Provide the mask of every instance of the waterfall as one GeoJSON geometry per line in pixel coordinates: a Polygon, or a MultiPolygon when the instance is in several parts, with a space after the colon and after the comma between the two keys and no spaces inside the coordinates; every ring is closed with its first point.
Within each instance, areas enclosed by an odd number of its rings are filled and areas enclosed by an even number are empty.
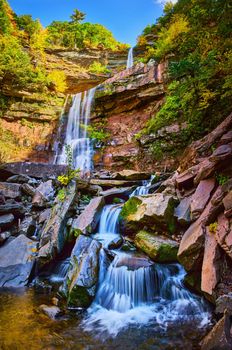
{"type": "Polygon", "coordinates": [[[127,65],[127,69],[131,68],[134,64],[133,53],[133,47],[131,47],[128,52],[127,65]]]}
{"type": "Polygon", "coordinates": [[[51,282],[58,283],[62,282],[65,278],[69,268],[70,264],[70,258],[67,258],[59,263],[55,268],[49,279],[50,279],[51,282]]]}
{"type": "MultiPolygon", "coordinates": [[[[160,331],[166,329],[173,324],[193,324],[197,327],[202,327],[209,323],[210,317],[210,313],[206,304],[200,297],[193,294],[185,287],[184,283],[185,271],[179,264],[160,264],[152,262],[146,257],[137,252],[130,252],[126,253],[119,250],[114,250],[114,260],[111,262],[107,254],[107,248],[109,244],[115,237],[119,237],[119,217],[122,205],[116,205],[112,204],[104,207],[101,215],[98,233],[94,235],[103,245],[99,260],[100,269],[99,274],[99,284],[97,293],[93,302],[89,309],[86,317],[82,322],[82,326],[85,331],[97,333],[101,337],[102,332],[106,336],[114,337],[121,331],[130,327],[146,326],[150,325],[160,331]]],[[[151,184],[152,178],[134,192],[143,195],[151,184]]]]}
{"type": "Polygon", "coordinates": [[[137,196],[145,195],[149,194],[149,190],[151,185],[152,185],[152,180],[154,179],[155,175],[153,175],[150,180],[144,180],[142,186],[139,186],[131,193],[130,197],[137,196]]]}
{"type": "Polygon", "coordinates": [[[103,246],[107,247],[110,242],[119,235],[119,216],[123,205],[117,204],[114,205],[106,205],[103,209],[100,220],[99,228],[99,232],[95,236],[95,238],[102,242],[103,246]]]}
{"type": "Polygon", "coordinates": [[[75,169],[80,169],[84,173],[90,172],[92,164],[92,147],[91,140],[88,138],[87,129],[91,112],[91,109],[93,102],[96,88],[93,88],[88,91],[81,93],[76,94],[73,98],[73,102],[68,115],[68,120],[65,139],[61,152],[56,155],[55,160],[56,164],[66,164],[66,157],[65,146],[68,145],[71,147],[73,158],[73,165],[75,169]]]}

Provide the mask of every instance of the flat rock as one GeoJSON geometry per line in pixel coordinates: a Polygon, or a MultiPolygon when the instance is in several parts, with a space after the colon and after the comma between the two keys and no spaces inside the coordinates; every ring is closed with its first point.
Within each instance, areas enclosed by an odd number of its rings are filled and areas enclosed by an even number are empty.
{"type": "Polygon", "coordinates": [[[61,312],[60,308],[56,306],[52,305],[54,306],[50,306],[43,304],[39,306],[39,312],[41,312],[47,316],[52,319],[56,319],[56,318],[61,312]]]}
{"type": "Polygon", "coordinates": [[[26,209],[23,205],[18,203],[13,204],[9,204],[7,203],[5,204],[1,204],[0,207],[0,215],[3,214],[11,213],[17,217],[21,217],[25,214],[26,210],[26,209]]]}
{"type": "Polygon", "coordinates": [[[33,183],[38,182],[34,179],[33,179],[30,177],[26,175],[18,174],[20,175],[14,175],[7,179],[7,182],[14,183],[22,184],[27,183],[33,183]]]}
{"type": "Polygon", "coordinates": [[[126,187],[137,186],[142,184],[142,181],[131,181],[121,180],[103,179],[91,179],[90,182],[90,184],[94,185],[98,185],[102,187],[107,189],[117,187],[126,187]]]}
{"type": "Polygon", "coordinates": [[[217,148],[210,157],[209,160],[213,162],[217,162],[226,160],[232,157],[232,144],[224,144],[226,145],[222,145],[217,148]]]}
{"type": "Polygon", "coordinates": [[[0,287],[22,287],[27,285],[32,271],[35,260],[35,256],[37,249],[37,243],[29,239],[25,235],[20,235],[14,239],[0,248],[0,287]]]}
{"type": "Polygon", "coordinates": [[[92,199],[85,209],[78,218],[74,220],[72,225],[72,229],[79,233],[85,234],[89,234],[93,233],[97,226],[100,218],[101,211],[105,203],[104,197],[97,197],[92,199]]]}
{"type": "Polygon", "coordinates": [[[17,162],[13,163],[9,163],[2,165],[1,164],[0,179],[5,180],[11,176],[16,175],[26,175],[30,177],[38,179],[41,179],[58,178],[56,177],[65,173],[67,169],[67,165],[57,165],[45,163],[20,162],[17,162]]]}
{"type": "Polygon", "coordinates": [[[145,253],[153,260],[160,263],[165,263],[176,262],[177,260],[177,256],[178,248],[179,246],[177,242],[169,239],[163,236],[161,236],[153,235],[149,233],[144,231],[141,231],[136,235],[135,240],[135,244],[137,248],[141,250],[145,253]]]}
{"type": "Polygon", "coordinates": [[[192,220],[196,220],[200,215],[203,211],[211,196],[213,189],[214,191],[215,185],[215,180],[216,179],[212,178],[210,179],[202,180],[197,187],[196,190],[191,199],[190,209],[191,213],[191,218],[192,220]]]}
{"type": "Polygon", "coordinates": [[[123,188],[113,188],[105,191],[101,191],[99,195],[104,197],[106,201],[110,200],[114,198],[127,199],[132,191],[132,187],[127,187],[123,188]]]}
{"type": "Polygon", "coordinates": [[[202,267],[201,282],[201,290],[211,296],[213,296],[212,295],[217,284],[220,278],[221,266],[221,259],[220,261],[221,256],[218,243],[217,242],[213,234],[211,233],[210,232],[208,227],[207,226],[206,232],[205,243],[203,263],[202,267]]]}
{"type": "Polygon", "coordinates": [[[63,290],[65,291],[68,301],[68,305],[76,307],[88,307],[91,303],[93,299],[95,294],[98,281],[99,265],[99,253],[101,248],[101,244],[97,241],[91,238],[86,236],[80,235],[77,239],[71,255],[70,266],[66,279],[63,286],[63,290]]]}
{"type": "Polygon", "coordinates": [[[0,228],[6,228],[11,226],[14,221],[14,215],[12,214],[4,214],[6,215],[1,215],[0,218],[0,228]]]}
{"type": "Polygon", "coordinates": [[[133,180],[131,181],[138,180],[149,180],[151,176],[149,173],[144,172],[140,172],[132,170],[125,170],[112,174],[112,178],[116,180],[133,180]]]}
{"type": "Polygon", "coordinates": [[[199,164],[197,165],[192,167],[188,169],[182,173],[178,175],[175,179],[176,185],[179,190],[184,189],[188,189],[193,187],[194,185],[194,179],[196,176],[199,169],[199,164]]]}
{"type": "Polygon", "coordinates": [[[21,185],[13,183],[1,182],[0,183],[0,191],[2,195],[6,198],[10,198],[12,199],[19,198],[21,195],[21,185]]]}

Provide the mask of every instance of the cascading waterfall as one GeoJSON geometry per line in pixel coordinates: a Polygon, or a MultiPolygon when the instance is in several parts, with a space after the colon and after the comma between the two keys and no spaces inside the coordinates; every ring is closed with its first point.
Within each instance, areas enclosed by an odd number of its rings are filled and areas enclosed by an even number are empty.
{"type": "MultiPolygon", "coordinates": [[[[150,325],[158,330],[166,329],[174,323],[183,324],[194,322],[195,326],[200,328],[208,324],[210,318],[210,314],[204,301],[199,297],[189,292],[185,287],[183,281],[184,281],[185,271],[180,265],[176,264],[163,265],[153,263],[149,259],[142,257],[136,253],[125,253],[119,250],[114,250],[115,258],[111,264],[107,258],[107,254],[103,248],[100,257],[100,270],[99,287],[94,301],[88,310],[88,314],[81,324],[85,331],[103,333],[107,334],[113,337],[129,326],[145,326],[150,325]]],[[[108,205],[103,208],[100,222],[99,233],[95,235],[95,238],[101,241],[106,248],[113,237],[119,236],[119,227],[118,220],[121,209],[121,205],[108,205]]]]}
{"type": "Polygon", "coordinates": [[[93,88],[83,93],[79,93],[74,96],[72,106],[69,111],[67,127],[65,140],[61,152],[56,154],[55,161],[56,164],[66,164],[66,155],[65,146],[68,145],[71,147],[73,156],[73,164],[76,169],[80,169],[84,173],[90,172],[92,165],[92,146],[91,141],[88,136],[87,127],[89,123],[90,114],[96,88],[93,88]]]}
{"type": "Polygon", "coordinates": [[[133,68],[134,63],[133,52],[133,48],[132,46],[129,50],[128,54],[127,63],[127,69],[131,68],[132,66],[133,68]]]}
{"type": "Polygon", "coordinates": [[[131,194],[130,197],[136,196],[147,195],[149,192],[149,190],[152,184],[152,180],[154,179],[155,175],[153,175],[150,180],[144,180],[142,186],[138,186],[131,194]]]}

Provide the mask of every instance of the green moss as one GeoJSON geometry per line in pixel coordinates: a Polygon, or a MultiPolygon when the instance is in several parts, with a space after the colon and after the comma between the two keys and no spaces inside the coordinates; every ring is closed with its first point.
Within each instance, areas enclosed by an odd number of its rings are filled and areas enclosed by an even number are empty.
{"type": "Polygon", "coordinates": [[[91,304],[92,300],[92,299],[87,290],[85,287],[78,286],[74,286],[70,293],[69,292],[68,300],[68,304],[69,306],[82,307],[87,307],[91,304]]]}
{"type": "Polygon", "coordinates": [[[125,203],[122,209],[121,214],[120,214],[123,219],[127,219],[129,215],[136,213],[138,206],[143,202],[138,198],[136,197],[132,197],[125,203]]]}

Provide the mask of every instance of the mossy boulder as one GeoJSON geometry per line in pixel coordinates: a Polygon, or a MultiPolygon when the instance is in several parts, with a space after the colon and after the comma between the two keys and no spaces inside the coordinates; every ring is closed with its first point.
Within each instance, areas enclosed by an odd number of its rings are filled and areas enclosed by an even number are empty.
{"type": "Polygon", "coordinates": [[[176,201],[173,196],[161,193],[157,193],[144,196],[133,197],[128,200],[123,207],[121,214],[126,232],[130,232],[134,233],[147,227],[151,231],[166,232],[171,234],[175,232],[175,227],[174,208],[176,204],[176,201]]]}
{"type": "Polygon", "coordinates": [[[177,261],[178,243],[163,236],[154,235],[149,233],[145,231],[141,231],[136,235],[135,240],[135,245],[141,250],[145,253],[153,260],[160,263],[168,263],[175,262],[177,261]]]}

